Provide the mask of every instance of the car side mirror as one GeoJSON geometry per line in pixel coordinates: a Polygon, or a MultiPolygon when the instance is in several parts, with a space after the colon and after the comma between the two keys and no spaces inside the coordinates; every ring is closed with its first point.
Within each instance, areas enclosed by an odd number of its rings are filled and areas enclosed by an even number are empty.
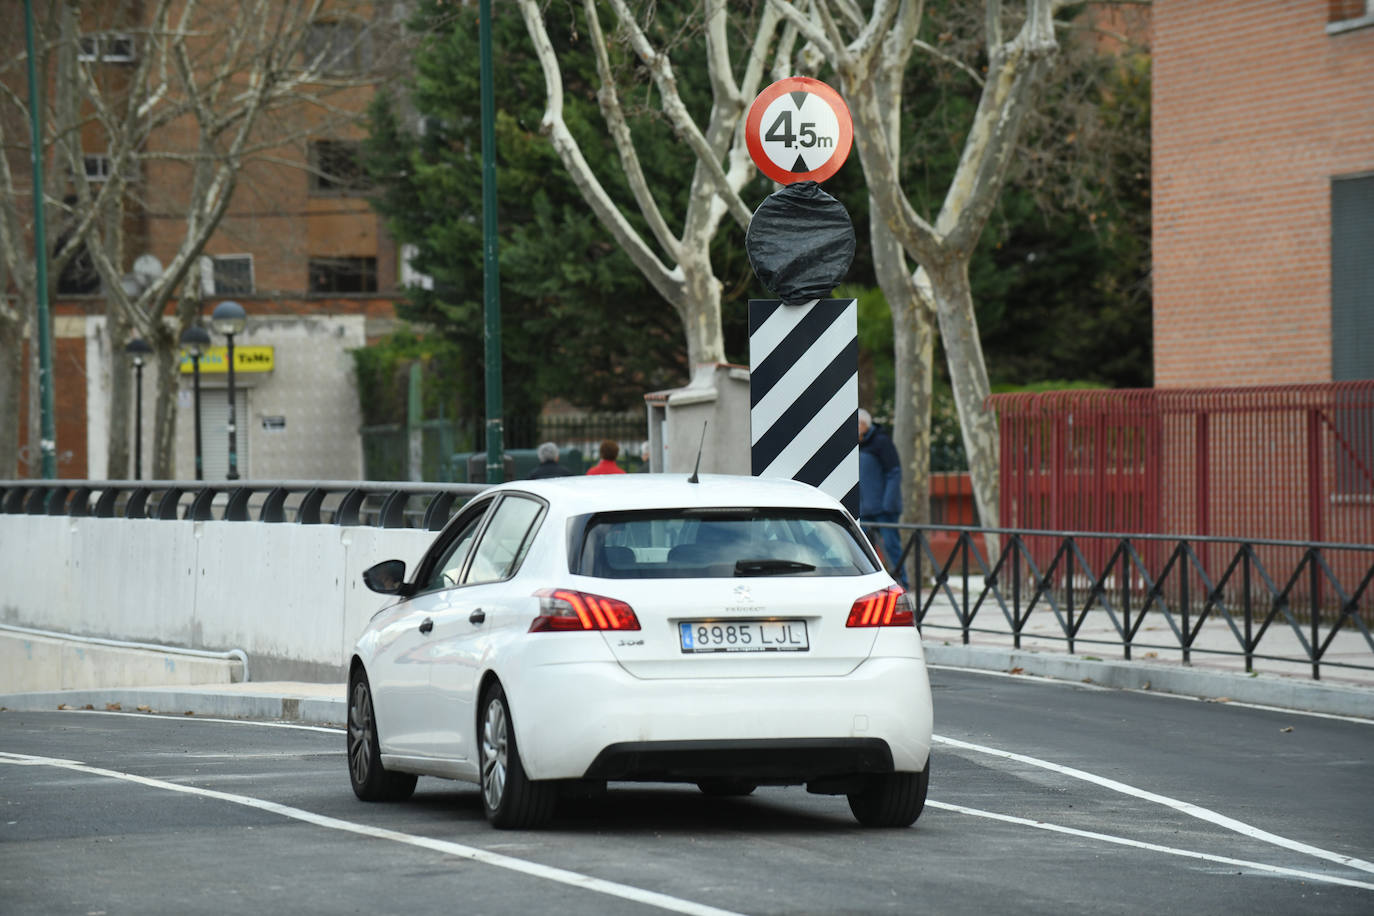
{"type": "Polygon", "coordinates": [[[363,572],[362,577],[365,585],[372,591],[383,594],[406,596],[411,592],[405,581],[406,565],[403,560],[391,559],[377,563],[363,572]]]}

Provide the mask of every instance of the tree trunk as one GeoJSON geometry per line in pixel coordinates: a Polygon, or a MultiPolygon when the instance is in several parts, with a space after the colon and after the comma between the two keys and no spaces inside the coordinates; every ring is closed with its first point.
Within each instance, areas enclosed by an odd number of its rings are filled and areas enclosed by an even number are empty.
{"type": "Polygon", "coordinates": [[[23,379],[23,322],[15,315],[0,310],[0,478],[18,478],[18,427],[23,379]]]}
{"type": "Polygon", "coordinates": [[[870,231],[877,279],[891,310],[894,335],[895,377],[893,438],[903,465],[903,522],[922,524],[930,522],[930,429],[933,377],[934,316],[922,299],[913,281],[900,245],[878,216],[876,208],[870,207],[870,231]]]}
{"type": "Polygon", "coordinates": [[[999,442],[996,416],[986,404],[990,386],[977,327],[968,275],[968,259],[951,256],[935,264],[924,265],[930,274],[937,308],[941,338],[945,350],[953,394],[961,423],[963,443],[968,460],[975,503],[983,527],[997,527],[999,516],[999,442]]]}
{"type": "Polygon", "coordinates": [[[709,262],[709,251],[704,252],[706,264],[699,263],[698,253],[690,245],[684,245],[682,266],[684,277],[685,293],[681,302],[675,303],[682,318],[688,353],[689,372],[699,365],[712,365],[725,361],[721,315],[721,284],[712,271],[709,262]]]}
{"type": "Polygon", "coordinates": [[[112,303],[107,306],[104,345],[107,353],[106,370],[109,374],[107,465],[106,477],[111,480],[126,480],[130,478],[130,412],[132,389],[128,360],[124,352],[124,346],[130,336],[130,327],[121,310],[112,303]]]}

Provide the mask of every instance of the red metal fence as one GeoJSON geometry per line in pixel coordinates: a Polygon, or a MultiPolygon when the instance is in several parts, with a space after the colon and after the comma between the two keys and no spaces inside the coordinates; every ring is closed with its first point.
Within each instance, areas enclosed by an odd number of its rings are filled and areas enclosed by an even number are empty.
{"type": "Polygon", "coordinates": [[[1374,544],[1374,380],[1331,384],[1220,389],[1080,390],[991,396],[1001,427],[1001,524],[1008,527],[1374,544]]]}
{"type": "MultiPolygon", "coordinates": [[[[1249,541],[1274,540],[1374,545],[1374,384],[1373,380],[1325,384],[1217,389],[1089,390],[992,395],[991,403],[999,416],[1001,441],[1000,523],[1019,529],[1220,537],[1249,541]]],[[[1274,548],[1258,554],[1272,568],[1297,568],[1299,547],[1274,548]]],[[[1205,589],[1220,576],[1219,569],[1196,582],[1205,589]]],[[[1207,544],[1200,544],[1201,566],[1207,567],[1207,544]]],[[[1089,556],[1090,563],[1106,563],[1107,557],[1089,556]]]]}

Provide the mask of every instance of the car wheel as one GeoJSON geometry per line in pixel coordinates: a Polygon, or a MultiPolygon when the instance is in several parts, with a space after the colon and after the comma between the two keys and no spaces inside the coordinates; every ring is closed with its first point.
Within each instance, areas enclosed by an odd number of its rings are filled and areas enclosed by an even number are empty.
{"type": "Polygon", "coordinates": [[[924,770],[917,773],[904,772],[869,775],[864,778],[864,789],[848,795],[849,804],[855,817],[863,826],[881,828],[910,826],[919,818],[926,800],[930,767],[929,762],[924,770]]]}
{"type": "Polygon", "coordinates": [[[757,787],[756,783],[741,780],[723,779],[700,780],[697,785],[701,792],[708,796],[717,797],[740,797],[750,795],[757,787]]]}
{"type": "Polygon", "coordinates": [[[405,800],[413,793],[417,779],[416,775],[389,771],[382,766],[370,686],[365,673],[359,670],[350,678],[347,738],[347,755],[351,785],[358,798],[367,801],[405,800]]]}
{"type": "Polygon", "coordinates": [[[480,784],[485,814],[492,825],[499,828],[514,829],[535,827],[547,822],[552,816],[557,794],[557,784],[530,780],[526,775],[519,754],[509,703],[499,683],[493,683],[484,694],[481,706],[480,731],[481,757],[480,784]]]}

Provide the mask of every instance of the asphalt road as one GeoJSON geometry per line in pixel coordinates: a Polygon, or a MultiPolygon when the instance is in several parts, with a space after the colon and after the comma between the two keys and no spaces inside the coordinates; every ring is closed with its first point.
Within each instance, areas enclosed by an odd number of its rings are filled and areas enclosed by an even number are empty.
{"type": "Polygon", "coordinates": [[[707,799],[693,788],[614,785],[604,798],[566,804],[551,829],[521,833],[490,830],[474,786],[423,778],[412,801],[385,805],[360,803],[349,791],[340,730],[93,712],[0,712],[0,915],[224,913],[496,914],[743,913],[1374,913],[1374,723],[968,672],[933,672],[937,736],[928,808],[912,830],[872,831],[857,827],[843,798],[808,795],[802,788],[762,789],[745,799],[707,799]]]}

